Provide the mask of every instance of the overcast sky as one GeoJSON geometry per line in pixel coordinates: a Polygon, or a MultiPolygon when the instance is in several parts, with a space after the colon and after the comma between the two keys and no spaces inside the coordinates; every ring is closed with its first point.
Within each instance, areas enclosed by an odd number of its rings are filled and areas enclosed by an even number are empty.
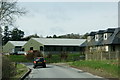
{"type": "Polygon", "coordinates": [[[20,26],[17,26],[24,31],[26,36],[37,33],[39,35],[41,35],[45,37],[48,36],[56,34],[57,35],[67,34],[71,33],[75,33],[84,34],[88,32],[100,30],[100,29],[105,30],[103,29],[118,27],[118,3],[116,2],[19,2],[19,6],[22,7],[27,8],[25,9],[29,12],[26,15],[19,18],[17,20],[16,24],[20,26]]]}

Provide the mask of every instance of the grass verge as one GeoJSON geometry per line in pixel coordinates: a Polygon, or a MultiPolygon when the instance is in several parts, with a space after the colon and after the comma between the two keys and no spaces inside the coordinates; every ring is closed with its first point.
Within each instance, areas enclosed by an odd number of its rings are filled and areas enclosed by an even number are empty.
{"type": "Polygon", "coordinates": [[[86,71],[99,76],[107,78],[118,78],[118,62],[114,60],[110,60],[100,61],[95,61],[91,60],[93,61],[77,61],[69,63],[70,66],[81,69],[84,71],[86,71]]]}
{"type": "Polygon", "coordinates": [[[17,64],[16,69],[17,72],[15,76],[12,77],[12,80],[17,80],[21,78],[28,70],[28,68],[23,64],[17,64]]]}

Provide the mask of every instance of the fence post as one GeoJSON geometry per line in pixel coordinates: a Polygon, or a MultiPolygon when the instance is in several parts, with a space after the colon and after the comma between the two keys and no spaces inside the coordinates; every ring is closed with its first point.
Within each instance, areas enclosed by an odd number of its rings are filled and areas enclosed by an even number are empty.
{"type": "Polygon", "coordinates": [[[119,51],[117,51],[116,54],[116,60],[119,60],[119,51]]]}
{"type": "Polygon", "coordinates": [[[110,61],[110,52],[108,52],[109,59],[110,61]]]}
{"type": "Polygon", "coordinates": [[[85,53],[85,57],[87,61],[88,60],[87,57],[88,59],[87,54],[88,53],[85,53]]]}
{"type": "Polygon", "coordinates": [[[102,60],[102,51],[101,53],[101,62],[102,60]]]}

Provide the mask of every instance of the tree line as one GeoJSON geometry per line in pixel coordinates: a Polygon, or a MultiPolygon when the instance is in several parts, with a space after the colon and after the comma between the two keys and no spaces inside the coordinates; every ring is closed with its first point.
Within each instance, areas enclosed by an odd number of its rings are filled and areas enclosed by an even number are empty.
{"type": "Polygon", "coordinates": [[[86,39],[88,34],[89,33],[87,33],[83,35],[71,33],[72,34],[67,34],[58,36],[54,34],[53,36],[48,36],[45,38],[65,38],[78,39],[86,39]]]}
{"type": "Polygon", "coordinates": [[[9,41],[22,41],[22,39],[24,36],[24,31],[21,30],[17,28],[14,28],[10,31],[8,26],[5,26],[3,33],[2,42],[3,46],[4,45],[9,41]]]}

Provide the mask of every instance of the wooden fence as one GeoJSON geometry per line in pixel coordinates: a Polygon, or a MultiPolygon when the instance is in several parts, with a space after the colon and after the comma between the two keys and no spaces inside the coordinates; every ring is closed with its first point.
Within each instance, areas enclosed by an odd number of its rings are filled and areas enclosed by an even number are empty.
{"type": "Polygon", "coordinates": [[[86,60],[116,60],[120,59],[120,52],[89,52],[85,53],[86,55],[86,60]]]}

